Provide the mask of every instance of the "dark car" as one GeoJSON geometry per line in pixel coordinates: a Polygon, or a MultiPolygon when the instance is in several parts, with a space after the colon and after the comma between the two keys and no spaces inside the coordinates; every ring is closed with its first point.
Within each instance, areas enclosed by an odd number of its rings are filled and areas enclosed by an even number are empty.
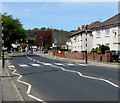
{"type": "Polygon", "coordinates": [[[44,54],[48,53],[48,50],[44,50],[44,54]]]}
{"type": "Polygon", "coordinates": [[[112,58],[115,62],[116,61],[120,62],[120,51],[116,51],[112,54],[112,58]]]}
{"type": "Polygon", "coordinates": [[[29,53],[33,53],[33,50],[30,50],[29,53]]]}

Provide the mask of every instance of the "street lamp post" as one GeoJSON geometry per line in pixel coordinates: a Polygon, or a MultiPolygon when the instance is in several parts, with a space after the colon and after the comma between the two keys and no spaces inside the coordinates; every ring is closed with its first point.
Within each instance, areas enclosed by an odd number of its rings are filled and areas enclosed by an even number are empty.
{"type": "Polygon", "coordinates": [[[41,41],[42,45],[41,44],[42,48],[41,48],[43,52],[43,37],[41,37],[41,41]]]}

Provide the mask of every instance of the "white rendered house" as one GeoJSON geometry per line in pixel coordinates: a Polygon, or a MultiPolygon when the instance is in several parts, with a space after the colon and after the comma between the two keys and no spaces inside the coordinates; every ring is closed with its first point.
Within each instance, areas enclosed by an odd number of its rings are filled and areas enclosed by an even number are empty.
{"type": "Polygon", "coordinates": [[[107,20],[99,24],[91,29],[92,30],[93,38],[93,44],[92,42],[93,48],[99,47],[97,46],[104,44],[102,45],[106,45],[110,47],[110,50],[114,50],[116,51],[120,50],[120,23],[119,19],[120,13],[107,20]]]}
{"type": "Polygon", "coordinates": [[[87,31],[87,36],[86,34],[86,30],[81,30],[77,32],[75,32],[75,33],[71,35],[70,39],[71,43],[71,51],[76,51],[81,52],[82,51],[86,51],[86,48],[88,52],[89,51],[92,49],[92,40],[93,36],[92,35],[92,31],[88,30],[90,31],[87,31]]]}
{"type": "Polygon", "coordinates": [[[86,33],[84,28],[81,30],[73,33],[70,38],[71,44],[71,51],[79,51],[77,52],[85,51],[87,49],[88,52],[92,50],[92,48],[94,48],[98,47],[103,44],[104,45],[109,46],[110,48],[110,50],[119,51],[120,51],[120,22],[119,17],[120,19],[120,13],[107,20],[103,22],[101,22],[97,21],[93,23],[88,26],[88,32],[86,37],[86,33]],[[87,42],[86,40],[87,37],[87,42]],[[87,47],[86,45],[87,43],[87,47]]]}

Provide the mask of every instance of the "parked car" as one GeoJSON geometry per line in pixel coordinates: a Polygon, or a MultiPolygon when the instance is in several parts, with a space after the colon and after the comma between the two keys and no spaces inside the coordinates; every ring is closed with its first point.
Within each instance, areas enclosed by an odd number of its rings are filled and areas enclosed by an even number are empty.
{"type": "Polygon", "coordinates": [[[44,50],[44,54],[48,53],[48,50],[44,50]]]}
{"type": "Polygon", "coordinates": [[[120,62],[120,51],[115,51],[112,55],[112,60],[118,62],[120,62]]]}
{"type": "Polygon", "coordinates": [[[33,50],[30,50],[29,53],[33,53],[33,50]]]}

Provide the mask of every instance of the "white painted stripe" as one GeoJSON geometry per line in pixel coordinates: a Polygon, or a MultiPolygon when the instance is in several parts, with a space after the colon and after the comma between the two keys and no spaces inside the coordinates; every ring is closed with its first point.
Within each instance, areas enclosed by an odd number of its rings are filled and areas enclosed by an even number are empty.
{"type": "Polygon", "coordinates": [[[19,64],[19,66],[24,67],[30,67],[28,65],[24,64],[19,64]]]}
{"type": "Polygon", "coordinates": [[[22,77],[23,76],[17,73],[15,73],[16,71],[14,68],[12,73],[19,76],[17,80],[19,82],[24,84],[28,86],[28,88],[26,94],[30,97],[38,101],[40,101],[45,102],[43,100],[36,97],[30,94],[30,92],[32,87],[33,86],[28,83],[20,80],[22,77]]]}
{"type": "Polygon", "coordinates": [[[67,65],[74,66],[75,64],[70,63],[66,63],[67,65]]]}
{"type": "Polygon", "coordinates": [[[117,88],[120,88],[118,84],[117,86],[116,84],[111,82],[111,81],[105,79],[93,77],[84,75],[81,73],[77,71],[69,70],[62,68],[64,67],[60,67],[56,66],[59,68],[63,70],[64,71],[75,73],[79,74],[81,77],[92,79],[102,81],[107,83],[117,88]]]}
{"type": "Polygon", "coordinates": [[[7,67],[11,68],[15,68],[15,66],[13,65],[11,65],[7,67]]]}
{"type": "MultiPolygon", "coordinates": [[[[34,96],[29,94],[28,96],[38,101],[44,102],[43,101],[43,100],[38,98],[34,96]]],[[[45,101],[44,103],[46,103],[45,101]]]]}
{"type": "Polygon", "coordinates": [[[50,63],[39,62],[42,63],[44,65],[53,65],[50,63]]]}
{"type": "Polygon", "coordinates": [[[56,65],[63,65],[65,64],[59,63],[53,63],[56,65]]]}
{"type": "Polygon", "coordinates": [[[39,63],[40,63],[40,61],[36,61],[39,63]]]}
{"type": "Polygon", "coordinates": [[[88,66],[85,64],[76,64],[82,66],[88,66]]]}
{"type": "Polygon", "coordinates": [[[42,66],[39,64],[30,64],[33,66],[42,66]]]}

